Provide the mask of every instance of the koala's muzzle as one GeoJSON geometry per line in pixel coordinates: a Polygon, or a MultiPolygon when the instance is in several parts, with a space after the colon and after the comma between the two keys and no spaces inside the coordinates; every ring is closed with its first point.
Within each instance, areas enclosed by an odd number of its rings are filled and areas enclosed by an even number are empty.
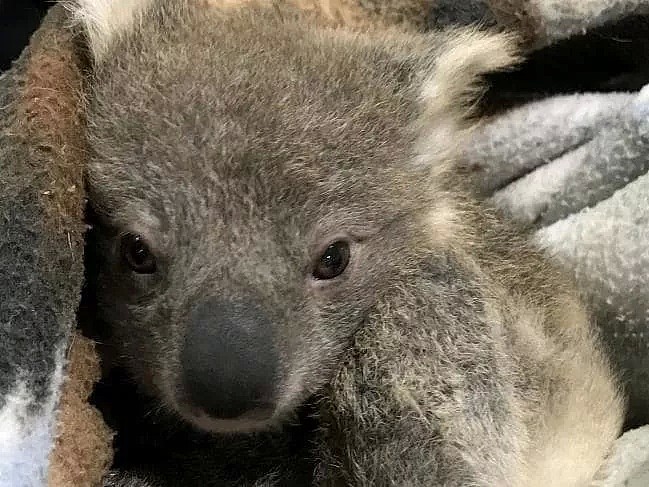
{"type": "Polygon", "coordinates": [[[198,305],[191,314],[188,325],[185,343],[181,356],[182,378],[186,400],[194,407],[214,418],[223,419],[233,419],[247,415],[272,414],[278,360],[273,344],[271,323],[255,304],[240,301],[234,302],[211,299],[198,305]]]}

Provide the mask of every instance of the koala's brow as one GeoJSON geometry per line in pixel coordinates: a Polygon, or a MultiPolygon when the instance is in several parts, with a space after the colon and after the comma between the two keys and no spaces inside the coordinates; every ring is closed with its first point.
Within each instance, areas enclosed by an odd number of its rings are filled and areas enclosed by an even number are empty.
{"type": "Polygon", "coordinates": [[[128,208],[105,215],[104,225],[113,229],[116,237],[121,238],[128,234],[140,235],[154,249],[161,250],[162,244],[164,239],[163,224],[162,220],[152,211],[148,209],[139,207],[140,208],[128,208]]]}
{"type": "Polygon", "coordinates": [[[404,209],[388,215],[387,211],[381,212],[379,216],[374,218],[370,217],[366,214],[360,214],[351,216],[347,214],[344,220],[335,220],[328,224],[321,226],[317,232],[318,238],[315,239],[314,245],[322,245],[323,241],[333,240],[342,235],[348,235],[359,241],[367,240],[397,224],[402,224],[405,219],[412,219],[412,215],[410,211],[404,209]]]}
{"type": "Polygon", "coordinates": [[[398,225],[403,225],[404,221],[412,220],[412,211],[402,210],[392,215],[390,219],[386,219],[380,226],[378,232],[382,232],[391,228],[398,225]]]}

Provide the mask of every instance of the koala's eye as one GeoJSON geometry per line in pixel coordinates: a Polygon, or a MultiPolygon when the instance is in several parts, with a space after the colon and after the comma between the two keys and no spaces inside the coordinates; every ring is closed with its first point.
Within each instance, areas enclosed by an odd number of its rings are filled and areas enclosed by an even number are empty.
{"type": "Polygon", "coordinates": [[[334,278],[342,274],[349,263],[350,257],[350,251],[349,244],[344,241],[337,241],[330,244],[319,259],[313,272],[313,276],[317,279],[325,280],[334,278]]]}
{"type": "Polygon", "coordinates": [[[135,272],[141,274],[150,274],[156,272],[156,260],[145,241],[140,235],[127,234],[122,237],[121,246],[121,251],[122,257],[129,267],[135,272]]]}

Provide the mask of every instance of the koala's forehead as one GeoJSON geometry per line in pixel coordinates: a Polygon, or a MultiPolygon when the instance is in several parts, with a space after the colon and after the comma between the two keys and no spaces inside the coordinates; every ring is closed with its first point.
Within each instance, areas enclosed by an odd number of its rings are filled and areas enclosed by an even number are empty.
{"type": "Polygon", "coordinates": [[[90,139],[98,158],[91,165],[91,176],[107,191],[114,189],[125,198],[161,201],[160,205],[198,212],[218,204],[223,214],[229,206],[240,213],[243,206],[259,208],[284,205],[288,208],[316,209],[325,205],[352,206],[375,195],[377,208],[390,191],[391,172],[409,156],[414,137],[410,130],[413,109],[410,98],[398,91],[398,73],[391,74],[388,56],[357,42],[342,43],[292,23],[284,24],[266,12],[266,18],[224,17],[183,13],[147,25],[120,44],[98,72],[90,113],[90,139]]]}

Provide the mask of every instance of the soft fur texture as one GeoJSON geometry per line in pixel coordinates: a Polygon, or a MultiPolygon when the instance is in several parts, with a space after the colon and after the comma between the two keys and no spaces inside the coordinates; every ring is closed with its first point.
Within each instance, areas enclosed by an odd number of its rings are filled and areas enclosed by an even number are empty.
{"type": "Polygon", "coordinates": [[[339,26],[354,27],[397,26],[408,29],[421,30],[425,28],[428,13],[435,2],[431,0],[393,0],[389,1],[377,0],[290,0],[284,3],[290,3],[304,12],[318,12],[321,19],[325,19],[339,26]]]}
{"type": "MultiPolygon", "coordinates": [[[[5,347],[0,355],[0,384],[10,384],[0,392],[0,485],[39,485],[45,482],[47,468],[47,452],[53,443],[53,418],[57,406],[58,386],[62,384],[63,358],[69,335],[72,311],[76,305],[68,291],[78,292],[79,280],[78,238],[80,234],[80,200],[78,190],[79,171],[83,153],[77,150],[79,142],[83,140],[78,129],[79,88],[77,65],[79,60],[73,50],[65,27],[68,23],[58,12],[45,23],[28,53],[0,82],[0,112],[3,116],[0,149],[0,175],[5,183],[0,203],[4,214],[10,217],[3,228],[5,240],[13,242],[0,248],[6,252],[0,262],[12,277],[2,296],[0,344],[5,347]],[[46,205],[34,204],[22,205],[22,196],[39,195],[45,197],[46,205]],[[37,297],[53,303],[54,314],[43,312],[40,305],[30,307],[37,297]],[[25,161],[37,162],[35,171],[22,171],[25,161]],[[43,262],[64,266],[66,272],[55,271],[43,262]],[[51,177],[42,178],[37,167],[47,167],[51,177]],[[40,318],[55,315],[58,325],[40,318]],[[23,340],[20,331],[29,331],[30,340],[23,340]],[[54,282],[53,286],[42,292],[42,284],[54,282]],[[46,254],[47,258],[32,260],[33,255],[46,254]],[[20,383],[15,381],[15,371],[21,371],[20,383]],[[32,217],[22,211],[25,207],[29,211],[34,210],[32,217]],[[31,65],[29,76],[25,76],[26,65],[31,65]],[[33,316],[20,312],[33,309],[33,316]],[[70,220],[60,215],[77,215],[70,220]],[[60,286],[58,278],[62,275],[66,275],[60,286]],[[25,255],[25,259],[16,258],[17,253],[25,255]],[[72,69],[73,77],[63,67],[72,69]],[[72,265],[69,256],[75,256],[72,265]],[[66,235],[71,228],[76,230],[66,235]]],[[[366,331],[355,338],[353,352],[346,360],[346,365],[332,385],[332,390],[321,398],[323,425],[324,461],[318,471],[328,481],[348,477],[359,479],[359,483],[366,482],[368,478],[387,478],[402,474],[414,465],[396,462],[392,471],[377,467],[377,458],[364,454],[364,450],[349,451],[339,447],[343,441],[360,441],[368,432],[386,434],[384,437],[370,436],[374,442],[369,445],[380,453],[385,452],[385,438],[397,438],[403,447],[413,440],[400,433],[399,426],[409,427],[414,417],[422,420],[413,431],[425,436],[432,432],[435,445],[440,445],[440,435],[426,423],[430,417],[446,410],[440,407],[428,413],[411,400],[413,396],[409,391],[418,389],[409,387],[413,380],[411,369],[401,367],[387,356],[396,351],[403,362],[424,371],[431,367],[437,370],[441,365],[447,372],[459,365],[472,363],[468,360],[444,360],[444,353],[432,358],[427,352],[422,357],[420,347],[413,350],[413,344],[432,343],[438,345],[438,328],[427,325],[427,319],[441,314],[446,308],[441,307],[420,321],[424,326],[394,329],[394,323],[411,323],[417,313],[410,305],[417,293],[413,286],[409,285],[390,294],[393,300],[388,307],[378,304],[366,331]],[[371,391],[378,390],[381,394],[376,402],[386,409],[395,407],[402,412],[414,411],[400,423],[387,422],[394,428],[387,430],[372,422],[355,423],[357,417],[375,420],[381,417],[376,408],[368,411],[369,403],[356,400],[361,396],[377,400],[376,396],[366,395],[365,383],[371,391]],[[376,337],[371,334],[372,330],[392,339],[393,347],[372,349],[376,337]],[[412,341],[413,331],[420,331],[424,337],[417,336],[412,341]],[[382,317],[395,317],[394,321],[383,322],[382,317]],[[405,317],[398,310],[411,310],[405,317]],[[332,402],[333,397],[340,397],[338,401],[332,402]],[[431,330],[435,332],[430,340],[431,330]]],[[[133,441],[150,442],[144,448],[155,453],[142,459],[132,450],[120,449],[117,453],[123,466],[125,457],[131,460],[129,467],[139,472],[111,475],[106,484],[122,486],[172,484],[174,480],[180,485],[221,485],[229,483],[236,485],[264,485],[283,482],[288,485],[304,485],[308,481],[293,475],[309,443],[286,441],[296,435],[292,428],[267,435],[226,437],[203,435],[189,429],[186,441],[178,441],[177,430],[182,429],[176,422],[161,423],[148,407],[132,401],[139,398],[120,396],[126,417],[132,421],[126,429],[133,441]],[[143,434],[140,427],[150,419],[150,429],[143,434]]],[[[563,265],[583,281],[613,284],[593,287],[603,292],[591,293],[599,318],[615,317],[616,326],[627,326],[640,308],[634,305],[645,303],[641,298],[636,302],[633,293],[628,292],[629,285],[639,281],[628,271],[642,266],[620,267],[611,263],[630,261],[644,254],[633,251],[634,241],[641,250],[648,237],[643,237],[646,226],[642,218],[636,218],[635,210],[648,207],[641,204],[646,195],[639,177],[636,183],[625,185],[622,177],[622,186],[614,190],[613,196],[604,201],[591,211],[587,208],[542,230],[539,234],[551,249],[559,249],[563,265]],[[582,246],[583,235],[588,236],[595,245],[582,246]],[[616,308],[633,310],[631,314],[617,314],[616,308]],[[615,291],[614,299],[610,299],[611,288],[615,291]],[[602,217],[608,223],[602,226],[602,217]]],[[[462,309],[475,311],[478,300],[467,303],[467,298],[455,295],[453,284],[469,292],[474,292],[477,278],[479,290],[494,289],[489,283],[489,276],[502,276],[512,260],[508,258],[501,259],[502,268],[489,273],[484,279],[473,264],[465,268],[473,259],[466,259],[464,246],[457,243],[458,235],[463,235],[461,242],[483,228],[481,223],[467,229],[463,224],[473,211],[470,207],[458,212],[458,208],[451,204],[441,204],[424,217],[426,228],[435,228],[434,241],[440,249],[453,250],[444,254],[440,253],[426,273],[421,268],[414,275],[408,275],[408,282],[435,285],[435,290],[442,295],[448,287],[453,295],[461,301],[462,309]],[[455,277],[453,281],[429,277],[444,272],[455,277]]],[[[579,139],[582,130],[595,137],[601,127],[599,123],[611,112],[602,134],[615,140],[615,133],[632,142],[634,137],[626,138],[634,130],[611,130],[609,126],[618,124],[624,97],[613,96],[608,100],[601,97],[595,101],[608,109],[596,110],[592,117],[580,120],[576,117],[571,117],[579,139]]],[[[632,481],[633,473],[628,461],[641,442],[643,431],[639,430],[618,442],[612,464],[604,473],[611,474],[610,482],[601,484],[615,486],[627,482],[642,482],[640,474],[632,481]]],[[[557,133],[562,136],[557,138],[551,130],[541,136],[534,130],[537,142],[527,144],[525,136],[519,141],[520,134],[503,138],[503,144],[497,144],[495,153],[516,154],[515,145],[521,145],[521,154],[528,152],[535,158],[538,141],[550,145],[552,150],[566,141],[566,151],[571,152],[570,140],[576,139],[570,133],[571,127],[557,125],[557,133]]],[[[616,354],[626,360],[627,372],[637,373],[640,379],[644,368],[638,369],[636,359],[643,359],[643,330],[626,328],[604,336],[608,342],[620,338],[623,346],[616,354]]],[[[445,18],[436,24],[465,23],[485,16],[484,2],[473,1],[460,4],[440,1],[435,4],[435,13],[444,12],[445,18]],[[475,10],[469,9],[469,4],[475,5],[475,10]]],[[[62,425],[62,431],[68,431],[60,440],[54,457],[60,454],[66,455],[65,460],[74,465],[74,459],[64,452],[76,451],[73,445],[83,439],[88,432],[85,422],[62,425]],[[75,425],[86,430],[76,435],[72,431],[75,425]]],[[[565,214],[560,208],[563,201],[568,201],[573,210],[583,203],[581,184],[576,184],[573,192],[551,200],[550,214],[565,214]],[[576,195],[574,202],[570,194],[576,195]]],[[[619,12],[635,10],[637,4],[630,0],[622,9],[600,12],[585,10],[585,24],[594,25],[604,19],[615,18],[619,12]]],[[[126,23],[117,23],[116,35],[107,37],[106,46],[109,50],[113,40],[117,46],[137,22],[131,23],[126,17],[126,23]]],[[[629,44],[624,25],[620,24],[624,41],[616,43],[636,47],[626,50],[633,53],[637,67],[644,66],[642,44],[629,44]]],[[[564,116],[560,113],[554,118],[548,116],[547,105],[529,106],[530,114],[541,114],[539,118],[550,126],[564,116]]],[[[601,52],[600,45],[611,39],[621,39],[612,29],[594,33],[595,38],[602,41],[590,45],[593,51],[601,52]]],[[[476,455],[458,455],[458,450],[452,447],[436,449],[435,454],[449,455],[461,461],[475,462],[476,455]]],[[[79,404],[85,389],[72,387],[73,382],[65,392],[73,395],[60,404],[79,404]]],[[[579,108],[593,102],[593,97],[576,98],[571,101],[575,114],[582,113],[579,108]]],[[[80,473],[65,470],[57,473],[56,468],[66,465],[57,461],[55,469],[49,472],[50,478],[61,478],[80,473]]],[[[414,473],[420,476],[431,475],[451,475],[448,470],[430,468],[414,473]]],[[[505,462],[501,461],[496,463],[491,462],[483,470],[485,476],[495,475],[505,462]]],[[[526,215],[528,210],[535,207],[531,196],[524,201],[533,203],[519,212],[515,206],[508,206],[512,214],[526,215]]],[[[411,461],[423,459],[418,454],[422,444],[418,444],[404,456],[411,461]]],[[[535,119],[535,115],[515,115],[511,120],[518,118],[518,124],[535,119]]],[[[595,188],[594,194],[607,196],[608,181],[604,180],[601,189],[595,188]]],[[[580,411],[579,404],[563,409],[565,415],[558,418],[570,418],[570,411],[580,411]]],[[[600,74],[597,78],[578,86],[602,86],[600,74]]],[[[101,469],[100,459],[105,459],[107,450],[103,449],[94,466],[101,469]]],[[[588,461],[582,469],[575,469],[576,476],[593,467],[588,461]]],[[[479,352],[489,356],[491,349],[480,343],[479,352]]],[[[506,184],[512,173],[507,167],[502,169],[506,184]]],[[[448,344],[444,340],[436,350],[448,352],[448,344]]],[[[100,58],[110,51],[99,48],[94,54],[100,58]]],[[[80,418],[69,410],[60,418],[80,418]]],[[[634,322],[640,327],[646,325],[639,314],[634,322]]],[[[574,54],[574,46],[567,44],[561,49],[574,54]]],[[[641,110],[644,103],[639,99],[631,105],[641,110]]],[[[328,20],[330,25],[341,25],[341,18],[328,20]]],[[[484,373],[482,367],[473,367],[477,377],[484,373]]],[[[500,234],[487,238],[497,242],[504,237],[500,234]]],[[[588,55],[588,43],[577,52],[588,55]]],[[[570,80],[562,89],[567,90],[576,85],[570,80]]],[[[557,50],[549,49],[546,53],[551,57],[557,55],[557,50]]],[[[76,476],[74,485],[83,485],[84,481],[76,476]]],[[[546,443],[561,451],[555,440],[546,443]]],[[[621,120],[634,120],[627,113],[622,115],[621,120]]],[[[455,389],[444,389],[461,393],[462,389],[454,383],[455,389]]],[[[485,317],[498,316],[491,308],[485,317]]],[[[579,363],[579,357],[561,364],[579,363]]],[[[543,466],[543,455],[539,454],[537,464],[543,466]]],[[[601,147],[604,154],[610,145],[604,143],[601,147]]],[[[536,78],[537,84],[543,86],[544,78],[536,78]]],[[[560,458],[574,458],[575,451],[560,458]]],[[[625,157],[620,153],[613,158],[620,161],[625,157]]],[[[425,309],[428,304],[417,301],[417,305],[425,309]]],[[[390,11],[390,5],[383,3],[376,6],[384,7],[390,11]]],[[[500,126],[509,131],[506,119],[500,126]]],[[[527,317],[522,323],[534,321],[534,317],[527,317]]],[[[574,6],[596,5],[597,1],[574,6]]],[[[492,181],[499,177],[495,173],[487,180],[492,181]]],[[[435,18],[429,18],[430,25],[436,25],[435,18]]],[[[565,440],[565,436],[557,435],[558,442],[565,440]]],[[[479,235],[477,242],[483,241],[486,235],[479,235]]],[[[643,287],[638,285],[631,290],[641,291],[643,287]]],[[[605,76],[615,75],[617,67],[605,76]]],[[[528,309],[518,303],[514,308],[528,309]]],[[[516,255],[514,260],[520,264],[520,256],[516,255]]],[[[529,169],[530,165],[522,160],[524,167],[529,169]]],[[[397,240],[403,238],[404,232],[398,234],[397,240]]],[[[450,144],[442,153],[451,154],[448,150],[450,144]]],[[[434,403],[436,398],[424,397],[434,403]]],[[[307,427],[309,441],[313,438],[307,427]]],[[[579,73],[591,73],[580,68],[579,73]]],[[[122,440],[117,446],[127,446],[122,440]]],[[[544,455],[557,461],[556,456],[544,455]]],[[[304,428],[299,427],[300,434],[304,434],[304,428]]],[[[450,193],[457,194],[455,186],[450,193]]],[[[541,179],[533,176],[529,181],[541,179]]],[[[112,33],[109,21],[108,34],[112,33]]],[[[575,152],[583,155],[584,149],[575,152]]],[[[528,37],[533,45],[533,35],[528,37]]],[[[537,67],[543,72],[543,64],[537,67]]],[[[417,30],[418,20],[413,24],[417,30]]],[[[368,2],[359,2],[363,7],[368,2]]],[[[461,318],[453,313],[452,318],[461,318]]],[[[559,351],[563,342],[559,340],[559,351]]],[[[424,237],[424,243],[431,240],[424,237]]]]}
{"type": "MultiPolygon", "coordinates": [[[[322,451],[327,476],[340,471],[339,485],[395,485],[407,480],[414,485],[546,485],[548,476],[552,474],[552,485],[587,485],[602,458],[590,457],[594,451],[606,452],[619,424],[609,416],[610,408],[618,408],[600,358],[594,361],[589,329],[578,307],[571,311],[551,291],[562,289],[556,274],[522,246],[493,267],[493,249],[487,249],[481,268],[486,274],[471,275],[476,263],[471,256],[467,272],[451,255],[430,264],[429,275],[413,279],[356,338],[351,360],[337,377],[323,408],[326,442],[322,451]],[[609,424],[607,438],[580,428],[584,424],[609,424]],[[525,292],[540,275],[544,275],[537,289],[545,289],[546,295],[525,292]],[[550,380],[562,393],[556,397],[548,396],[543,383],[550,380]],[[515,255],[517,273],[513,276],[506,259],[515,255]],[[521,274],[521,256],[527,256],[529,268],[521,274]],[[609,397],[610,402],[596,404],[587,398],[609,397]],[[575,355],[575,341],[587,346],[575,355]],[[583,382],[581,374],[585,369],[593,380],[583,382]],[[342,445],[331,457],[331,445],[342,445]],[[557,317],[558,308],[568,313],[557,317]]],[[[488,226],[476,225],[480,230],[495,229],[493,239],[501,239],[508,231],[490,220],[488,226]]],[[[516,235],[510,235],[509,243],[516,249],[516,235]]]]}
{"type": "Polygon", "coordinates": [[[115,359],[160,403],[200,427],[217,432],[256,429],[279,423],[315,394],[320,411],[317,482],[324,485],[535,485],[582,486],[591,481],[622,426],[622,402],[587,316],[570,282],[513,230],[471,199],[453,171],[481,73],[506,66],[515,58],[508,38],[466,30],[460,33],[425,35],[332,30],[291,7],[279,5],[202,9],[194,2],[177,0],[153,6],[118,37],[107,37],[110,54],[96,59],[89,98],[90,200],[97,214],[98,312],[115,359]],[[194,324],[188,317],[218,297],[218,303],[245,302],[263,316],[269,345],[279,358],[270,418],[257,421],[211,417],[192,409],[183,376],[185,336],[194,324]],[[320,247],[337,238],[351,242],[352,260],[344,275],[333,281],[315,282],[309,272],[320,247]],[[135,275],[121,258],[123,235],[141,234],[160,263],[158,273],[135,275]]]}
{"type": "Polygon", "coordinates": [[[123,0],[119,1],[109,0],[81,0],[77,2],[63,2],[73,14],[73,21],[84,25],[84,30],[88,40],[87,44],[91,51],[94,58],[102,58],[113,41],[140,21],[142,13],[150,2],[146,0],[123,0]]]}

